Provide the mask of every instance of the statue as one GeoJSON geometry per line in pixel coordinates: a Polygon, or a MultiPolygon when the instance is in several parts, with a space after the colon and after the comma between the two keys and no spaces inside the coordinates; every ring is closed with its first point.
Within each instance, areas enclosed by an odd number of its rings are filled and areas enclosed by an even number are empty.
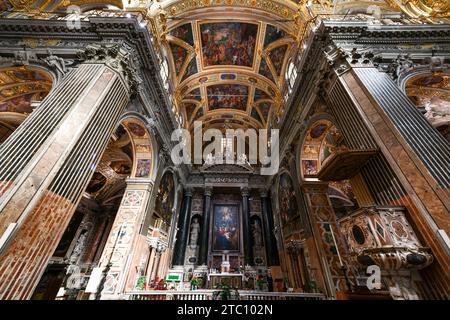
{"type": "Polygon", "coordinates": [[[196,247],[200,230],[200,225],[197,218],[194,218],[191,226],[190,239],[190,247],[192,248],[196,247]]]}
{"type": "Polygon", "coordinates": [[[85,241],[87,236],[87,232],[82,232],[77,241],[70,257],[69,260],[71,264],[75,264],[81,254],[84,247],[85,241]]]}
{"type": "Polygon", "coordinates": [[[44,59],[48,66],[55,68],[60,75],[63,75],[68,71],[66,67],[66,64],[63,58],[54,55],[49,51],[48,50],[49,56],[44,59]]]}
{"type": "Polygon", "coordinates": [[[257,220],[256,219],[252,225],[252,231],[254,243],[255,248],[256,247],[261,247],[262,245],[262,238],[261,229],[257,220]]]}

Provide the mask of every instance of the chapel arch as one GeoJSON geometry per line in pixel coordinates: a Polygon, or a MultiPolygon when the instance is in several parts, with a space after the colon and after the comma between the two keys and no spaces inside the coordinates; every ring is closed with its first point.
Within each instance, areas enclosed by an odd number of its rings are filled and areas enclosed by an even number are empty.
{"type": "Polygon", "coordinates": [[[52,88],[54,80],[52,74],[41,67],[29,66],[9,66],[0,68],[0,143],[3,143],[38,106],[41,101],[45,98],[52,88]]]}

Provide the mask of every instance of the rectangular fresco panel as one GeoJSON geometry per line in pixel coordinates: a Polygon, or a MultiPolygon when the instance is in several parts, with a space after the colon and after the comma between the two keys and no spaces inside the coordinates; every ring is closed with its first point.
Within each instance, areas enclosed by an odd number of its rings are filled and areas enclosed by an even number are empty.
{"type": "Polygon", "coordinates": [[[223,22],[219,23],[204,23],[200,25],[200,29],[202,45],[203,63],[204,67],[215,65],[229,65],[251,67],[253,63],[258,28],[257,24],[234,22],[223,22]]]}
{"type": "Polygon", "coordinates": [[[309,176],[316,175],[318,172],[317,164],[317,160],[302,160],[303,172],[305,176],[309,176]]]}
{"type": "Polygon", "coordinates": [[[210,110],[225,108],[236,109],[240,110],[245,111],[247,107],[248,95],[248,87],[243,85],[229,84],[224,85],[216,85],[207,87],[208,105],[210,110]]]}
{"type": "Polygon", "coordinates": [[[213,215],[213,251],[239,251],[239,224],[239,214],[237,205],[215,205],[213,215]]]}
{"type": "Polygon", "coordinates": [[[136,172],[136,177],[146,177],[150,174],[151,164],[151,160],[147,159],[138,159],[137,167],[136,172]]]}

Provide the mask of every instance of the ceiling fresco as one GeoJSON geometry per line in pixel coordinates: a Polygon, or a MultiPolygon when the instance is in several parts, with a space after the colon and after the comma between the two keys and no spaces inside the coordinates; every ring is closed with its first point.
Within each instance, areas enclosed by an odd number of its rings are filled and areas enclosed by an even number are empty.
{"type": "Polygon", "coordinates": [[[32,69],[22,66],[3,69],[0,69],[0,112],[11,112],[23,114],[30,114],[33,110],[31,104],[34,101],[41,101],[47,94],[50,90],[52,85],[52,80],[50,76],[44,72],[36,69],[32,69]]]}
{"type": "Polygon", "coordinates": [[[282,91],[284,83],[283,75],[288,59],[294,52],[296,47],[294,38],[283,25],[274,25],[256,19],[216,20],[210,18],[197,20],[181,19],[174,19],[173,25],[168,28],[166,46],[167,57],[172,68],[172,78],[176,108],[184,118],[183,126],[192,129],[194,121],[199,120],[217,128],[226,128],[249,127],[262,128],[266,127],[272,114],[277,112],[281,103],[282,91]]]}

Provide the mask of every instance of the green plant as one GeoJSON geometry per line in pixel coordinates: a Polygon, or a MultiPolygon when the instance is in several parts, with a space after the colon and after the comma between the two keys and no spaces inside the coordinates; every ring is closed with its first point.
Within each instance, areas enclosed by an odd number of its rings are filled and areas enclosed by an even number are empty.
{"type": "MultiPolygon", "coordinates": [[[[220,289],[218,291],[214,291],[213,294],[213,299],[216,300],[230,300],[232,296],[232,288],[229,286],[223,283],[221,283],[216,286],[216,289],[220,289]]],[[[235,295],[238,296],[238,292],[235,288],[235,295]]]]}
{"type": "Polygon", "coordinates": [[[146,277],[144,276],[140,276],[137,280],[136,288],[140,290],[143,290],[145,288],[146,282],[146,277]]]}
{"type": "Polygon", "coordinates": [[[198,288],[199,284],[199,280],[196,278],[192,278],[191,282],[190,280],[191,288],[193,290],[194,290],[198,288]]]}

